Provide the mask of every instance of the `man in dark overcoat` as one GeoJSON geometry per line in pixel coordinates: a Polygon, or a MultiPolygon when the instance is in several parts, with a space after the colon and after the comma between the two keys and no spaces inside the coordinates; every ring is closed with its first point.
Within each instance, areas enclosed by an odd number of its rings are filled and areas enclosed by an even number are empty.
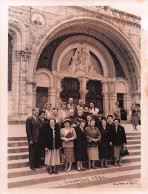
{"type": "Polygon", "coordinates": [[[28,118],[27,117],[26,124],[26,132],[28,140],[29,146],[29,158],[30,168],[33,170],[35,170],[35,168],[40,168],[41,159],[40,157],[39,142],[38,144],[39,138],[39,124],[38,120],[39,110],[38,108],[33,108],[32,111],[32,116],[28,118]]]}

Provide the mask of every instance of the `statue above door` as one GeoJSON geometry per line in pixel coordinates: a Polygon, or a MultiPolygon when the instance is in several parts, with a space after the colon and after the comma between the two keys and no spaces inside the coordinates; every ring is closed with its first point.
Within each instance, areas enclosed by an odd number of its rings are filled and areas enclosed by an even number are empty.
{"type": "Polygon", "coordinates": [[[70,65],[66,70],[66,71],[71,72],[82,72],[80,73],[85,72],[86,74],[89,73],[95,73],[94,66],[93,66],[91,61],[90,58],[90,52],[88,46],[84,43],[79,46],[78,47],[75,52],[73,57],[72,58],[70,65]]]}

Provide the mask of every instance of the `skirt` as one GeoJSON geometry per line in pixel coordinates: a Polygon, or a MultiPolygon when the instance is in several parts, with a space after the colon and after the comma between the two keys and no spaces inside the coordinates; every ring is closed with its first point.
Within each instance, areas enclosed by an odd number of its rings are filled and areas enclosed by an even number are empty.
{"type": "Polygon", "coordinates": [[[64,153],[66,162],[74,162],[75,161],[74,154],[74,147],[68,147],[64,148],[64,153]]]}
{"type": "Polygon", "coordinates": [[[59,149],[54,149],[52,150],[47,150],[45,153],[45,164],[52,166],[55,166],[60,164],[60,158],[59,149]]]}
{"type": "Polygon", "coordinates": [[[136,116],[132,115],[132,124],[134,125],[138,125],[139,124],[139,120],[138,115],[134,115],[136,116]]]}
{"type": "Polygon", "coordinates": [[[87,147],[87,152],[89,161],[90,160],[99,160],[99,158],[98,147],[87,147]]]}
{"type": "Polygon", "coordinates": [[[120,156],[121,146],[114,146],[114,157],[118,157],[119,159],[120,156]]]}

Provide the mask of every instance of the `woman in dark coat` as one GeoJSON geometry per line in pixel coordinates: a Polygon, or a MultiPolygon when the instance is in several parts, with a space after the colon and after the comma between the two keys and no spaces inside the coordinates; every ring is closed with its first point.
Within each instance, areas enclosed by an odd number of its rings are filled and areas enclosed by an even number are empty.
{"type": "Polygon", "coordinates": [[[80,124],[81,125],[76,127],[76,131],[77,139],[75,141],[75,158],[77,162],[77,169],[78,171],[82,171],[85,170],[82,165],[82,162],[86,162],[88,158],[87,155],[87,144],[86,135],[84,131],[85,123],[87,122],[84,120],[82,120],[79,122],[80,124]]]}
{"type": "Polygon", "coordinates": [[[126,144],[126,136],[125,132],[124,127],[123,127],[119,125],[120,121],[120,119],[116,119],[114,120],[115,126],[112,132],[112,142],[114,149],[115,165],[116,167],[117,165],[117,158],[119,161],[119,166],[121,166],[121,155],[120,157],[121,146],[124,144],[126,144]]]}
{"type": "Polygon", "coordinates": [[[56,126],[56,121],[53,119],[51,119],[49,125],[47,129],[46,127],[46,131],[45,148],[45,164],[49,165],[50,166],[48,170],[49,170],[49,174],[55,173],[55,174],[59,173],[56,171],[56,165],[59,165],[60,163],[60,157],[59,150],[61,146],[61,142],[60,131],[57,125],[56,126]]]}
{"type": "Polygon", "coordinates": [[[99,151],[101,162],[101,168],[103,168],[103,163],[105,159],[105,168],[107,168],[108,167],[107,162],[107,161],[110,157],[110,152],[111,132],[109,127],[107,127],[107,122],[106,118],[103,118],[102,121],[102,126],[100,128],[100,132],[102,137],[100,143],[99,147],[99,151]]]}

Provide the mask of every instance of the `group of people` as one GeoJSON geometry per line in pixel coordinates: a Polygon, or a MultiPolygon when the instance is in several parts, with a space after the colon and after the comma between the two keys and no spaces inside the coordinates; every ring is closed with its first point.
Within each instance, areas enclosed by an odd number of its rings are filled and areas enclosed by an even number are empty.
{"type": "Polygon", "coordinates": [[[108,115],[107,118],[103,116],[103,112],[96,108],[95,107],[93,102],[90,102],[89,106],[84,106],[82,100],[79,100],[79,104],[75,106],[72,98],[69,98],[68,104],[60,99],[58,101],[58,106],[53,109],[51,104],[47,103],[44,110],[40,110],[37,108],[32,109],[32,116],[27,119],[26,124],[26,130],[29,146],[29,159],[30,167],[33,171],[37,168],[42,168],[41,158],[44,158],[44,164],[48,165],[48,174],[58,173],[56,166],[60,165],[60,156],[61,150],[65,157],[65,165],[64,172],[68,172],[71,170],[73,161],[77,163],[77,170],[80,172],[87,170],[91,168],[96,169],[96,161],[101,160],[101,168],[108,168],[108,160],[114,157],[114,165],[117,166],[117,165],[121,166],[121,158],[120,154],[121,148],[126,142],[126,136],[125,132],[124,127],[120,125],[120,119],[112,115],[108,115]]]}

